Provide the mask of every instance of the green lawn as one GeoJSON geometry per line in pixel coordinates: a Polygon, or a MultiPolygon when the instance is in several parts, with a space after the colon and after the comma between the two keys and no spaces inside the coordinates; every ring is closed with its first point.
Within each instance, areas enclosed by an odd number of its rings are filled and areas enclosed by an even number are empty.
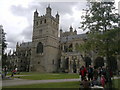
{"type": "Polygon", "coordinates": [[[54,74],[50,73],[49,74],[45,73],[47,74],[34,73],[30,73],[28,74],[29,73],[25,74],[30,76],[14,76],[16,77],[20,77],[18,78],[24,79],[37,80],[43,80],[56,79],[68,79],[79,78],[79,75],[77,74],[73,74],[63,73],[65,74],[61,73],[52,73],[54,74]]]}
{"type": "Polygon", "coordinates": [[[80,82],[61,82],[59,83],[51,83],[39,84],[25,85],[17,86],[3,87],[4,88],[80,88],[80,82]]]}
{"type": "Polygon", "coordinates": [[[113,87],[118,88],[119,88],[119,90],[120,90],[120,83],[120,79],[116,79],[114,80],[113,81],[113,87]]]}

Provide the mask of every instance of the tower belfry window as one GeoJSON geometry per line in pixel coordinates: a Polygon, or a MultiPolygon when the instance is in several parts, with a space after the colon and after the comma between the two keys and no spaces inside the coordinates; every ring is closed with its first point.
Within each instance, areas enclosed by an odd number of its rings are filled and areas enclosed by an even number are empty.
{"type": "Polygon", "coordinates": [[[40,42],[39,42],[36,49],[36,53],[43,53],[43,44],[40,42]]]}
{"type": "Polygon", "coordinates": [[[36,23],[37,27],[38,25],[38,20],[36,23]]]}
{"type": "Polygon", "coordinates": [[[40,24],[42,24],[42,20],[41,19],[40,24]]]}

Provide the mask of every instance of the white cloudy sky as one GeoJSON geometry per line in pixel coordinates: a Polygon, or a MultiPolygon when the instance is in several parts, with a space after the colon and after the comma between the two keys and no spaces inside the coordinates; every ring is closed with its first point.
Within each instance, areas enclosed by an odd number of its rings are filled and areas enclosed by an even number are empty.
{"type": "MultiPolygon", "coordinates": [[[[83,15],[83,10],[81,10],[86,8],[86,2],[84,0],[77,2],[44,2],[40,2],[40,0],[0,0],[0,25],[3,25],[3,28],[7,34],[6,35],[6,39],[8,44],[7,53],[10,49],[14,49],[16,45],[17,42],[23,42],[31,41],[32,35],[33,16],[33,12],[37,9],[39,13],[39,15],[44,15],[45,13],[46,7],[47,7],[49,3],[52,9],[52,14],[54,17],[57,11],[58,11],[60,15],[60,28],[61,28],[65,31],[67,31],[71,24],[72,25],[74,29],[75,28],[77,29],[78,33],[83,33],[83,31],[77,28],[80,26],[81,18],[82,13],[83,15]]],[[[118,1],[120,0],[115,0],[116,2],[116,7],[118,7],[118,1]]],[[[51,1],[52,0],[49,0],[46,1],[51,1]]]]}

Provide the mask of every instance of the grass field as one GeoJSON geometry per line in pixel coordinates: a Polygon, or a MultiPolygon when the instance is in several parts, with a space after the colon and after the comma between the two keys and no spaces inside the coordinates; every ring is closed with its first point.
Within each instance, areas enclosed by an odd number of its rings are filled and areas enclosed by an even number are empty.
{"type": "Polygon", "coordinates": [[[115,88],[119,88],[119,90],[120,90],[120,79],[116,79],[113,81],[113,85],[115,88]]]}
{"type": "MultiPolygon", "coordinates": [[[[60,73],[46,74],[48,73],[44,74],[36,73],[28,73],[24,75],[29,75],[27,76],[14,76],[17,78],[18,77],[22,79],[36,80],[43,80],[56,79],[68,79],[79,78],[79,75],[77,74],[73,74],[63,73],[65,74],[61,73],[60,73]]],[[[25,74],[20,74],[23,75],[25,74]]]]}

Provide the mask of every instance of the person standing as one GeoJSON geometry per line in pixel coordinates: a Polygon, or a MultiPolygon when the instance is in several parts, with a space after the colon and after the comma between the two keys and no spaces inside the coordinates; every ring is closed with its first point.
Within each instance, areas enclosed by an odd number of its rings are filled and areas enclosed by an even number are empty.
{"type": "Polygon", "coordinates": [[[80,69],[81,80],[83,81],[85,76],[86,76],[87,70],[83,65],[80,69]]]}
{"type": "Polygon", "coordinates": [[[101,75],[101,79],[100,79],[102,87],[105,87],[105,83],[106,79],[105,79],[104,75],[101,75]]]}
{"type": "Polygon", "coordinates": [[[4,69],[5,76],[6,78],[7,73],[7,69],[6,65],[4,69]]]}
{"type": "Polygon", "coordinates": [[[106,82],[107,88],[112,88],[112,82],[111,75],[111,71],[109,67],[107,65],[106,70],[106,82]]]}
{"type": "Polygon", "coordinates": [[[89,65],[88,72],[88,79],[89,81],[93,80],[93,69],[91,65],[89,65]]]}
{"type": "Polygon", "coordinates": [[[98,79],[98,71],[96,67],[94,65],[93,77],[97,79],[98,79]]]}

